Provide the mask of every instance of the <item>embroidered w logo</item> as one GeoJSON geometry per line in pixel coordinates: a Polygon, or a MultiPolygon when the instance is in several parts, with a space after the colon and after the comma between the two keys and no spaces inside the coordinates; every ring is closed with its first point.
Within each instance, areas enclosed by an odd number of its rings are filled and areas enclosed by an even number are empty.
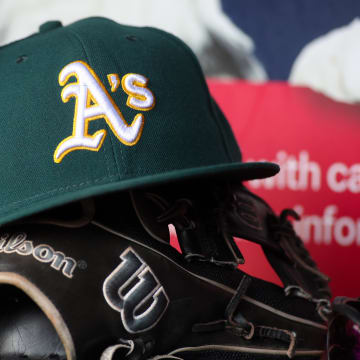
{"type": "Polygon", "coordinates": [[[105,280],[103,286],[103,293],[108,305],[121,314],[123,324],[126,330],[131,333],[136,333],[145,331],[155,326],[163,315],[168,305],[169,301],[164,289],[147,264],[129,247],[120,256],[122,262],[105,280]]]}
{"type": "MultiPolygon", "coordinates": [[[[88,134],[88,125],[89,121],[103,118],[117,138],[124,144],[130,146],[135,145],[141,136],[144,123],[144,116],[140,113],[136,115],[130,125],[125,120],[120,110],[114,102],[95,72],[85,63],[81,61],[77,61],[69,64],[62,69],[59,75],[59,85],[64,86],[73,75],[78,81],[69,84],[64,87],[61,93],[62,102],[68,102],[71,97],[75,97],[76,101],[74,114],[72,135],[61,141],[54,152],[54,161],[59,164],[69,152],[76,150],[85,150],[98,151],[102,145],[106,135],[106,129],[96,131],[93,135],[88,134]]],[[[126,74],[121,81],[124,92],[128,94],[128,98],[127,105],[135,109],[143,111],[151,110],[155,104],[155,99],[151,91],[146,87],[147,83],[147,79],[143,76],[139,74],[126,74]]],[[[113,82],[116,80],[116,74],[111,74],[108,78],[112,91],[116,91],[119,84],[113,82]]]]}

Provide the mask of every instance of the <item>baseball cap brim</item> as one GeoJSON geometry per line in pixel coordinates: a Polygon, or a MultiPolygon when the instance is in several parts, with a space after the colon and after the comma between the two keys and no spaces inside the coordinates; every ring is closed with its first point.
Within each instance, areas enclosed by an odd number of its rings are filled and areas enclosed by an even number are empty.
{"type": "Polygon", "coordinates": [[[65,193],[38,201],[36,203],[28,204],[22,208],[1,217],[1,224],[8,223],[17,219],[55,207],[61,205],[86,198],[113,192],[133,189],[147,186],[158,185],[173,182],[186,180],[191,178],[195,179],[204,178],[227,178],[231,177],[232,180],[245,181],[255,179],[260,179],[273,176],[279,172],[280,168],[277,164],[266,162],[238,162],[234,163],[220,164],[193,168],[170,171],[162,173],[126,179],[90,186],[81,190],[69,191],[65,193]]]}

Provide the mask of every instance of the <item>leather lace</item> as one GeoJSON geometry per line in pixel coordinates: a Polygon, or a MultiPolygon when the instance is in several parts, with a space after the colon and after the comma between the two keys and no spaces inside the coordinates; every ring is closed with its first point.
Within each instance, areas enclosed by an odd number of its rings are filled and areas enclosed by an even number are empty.
{"type": "Polygon", "coordinates": [[[211,332],[225,330],[230,332],[235,335],[240,336],[247,340],[251,340],[253,337],[279,340],[289,344],[287,352],[287,356],[291,358],[295,355],[297,336],[295,332],[268,326],[256,325],[246,319],[238,310],[240,302],[246,293],[251,282],[251,278],[245,275],[244,275],[234,295],[230,301],[225,311],[225,319],[206,323],[195,324],[192,329],[193,332],[211,332]]]}
{"type": "Polygon", "coordinates": [[[144,337],[132,340],[126,339],[119,339],[117,344],[107,347],[103,352],[99,360],[184,360],[181,358],[170,354],[158,355],[150,355],[155,342],[148,338],[144,337]]]}
{"type": "Polygon", "coordinates": [[[318,270],[316,263],[312,259],[302,240],[296,233],[291,222],[287,218],[291,217],[296,220],[300,220],[300,216],[292,209],[285,209],[281,212],[280,217],[272,216],[269,225],[274,237],[279,243],[289,258],[324,281],[329,282],[329,277],[318,270]]]}

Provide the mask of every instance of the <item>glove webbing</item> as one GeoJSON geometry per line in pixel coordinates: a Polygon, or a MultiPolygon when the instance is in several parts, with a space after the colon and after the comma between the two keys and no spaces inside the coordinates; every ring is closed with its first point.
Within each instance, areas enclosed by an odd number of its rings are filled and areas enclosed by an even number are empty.
{"type": "Polygon", "coordinates": [[[268,260],[280,278],[283,283],[285,288],[289,286],[296,286],[300,287],[315,298],[329,299],[331,295],[328,284],[330,279],[320,271],[305,247],[302,241],[297,235],[291,223],[288,219],[289,216],[299,220],[299,216],[291,209],[284,209],[278,217],[267,204],[260,198],[253,194],[243,186],[234,186],[228,190],[234,195],[226,198],[221,204],[227,214],[227,228],[230,235],[239,237],[257,243],[261,245],[268,260]]]}
{"type": "MultiPolygon", "coordinates": [[[[157,218],[157,222],[167,224],[171,223],[175,227],[180,247],[185,259],[192,260],[208,261],[220,265],[229,265],[236,268],[238,264],[244,262],[243,257],[231,236],[226,235],[224,216],[220,209],[214,207],[213,202],[207,203],[210,200],[200,199],[195,200],[184,198],[179,198],[171,205],[164,198],[162,201],[163,212],[157,218]],[[196,206],[196,202],[201,202],[201,206],[196,206]]],[[[156,199],[159,204],[159,195],[147,194],[148,198],[156,199]]]]}

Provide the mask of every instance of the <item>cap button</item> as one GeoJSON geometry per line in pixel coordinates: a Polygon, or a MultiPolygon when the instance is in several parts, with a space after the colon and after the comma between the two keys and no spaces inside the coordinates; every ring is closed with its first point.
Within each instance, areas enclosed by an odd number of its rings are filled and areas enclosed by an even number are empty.
{"type": "Polygon", "coordinates": [[[57,28],[62,27],[62,23],[59,21],[48,21],[41,25],[40,24],[39,30],[41,33],[56,29],[57,28]]]}

